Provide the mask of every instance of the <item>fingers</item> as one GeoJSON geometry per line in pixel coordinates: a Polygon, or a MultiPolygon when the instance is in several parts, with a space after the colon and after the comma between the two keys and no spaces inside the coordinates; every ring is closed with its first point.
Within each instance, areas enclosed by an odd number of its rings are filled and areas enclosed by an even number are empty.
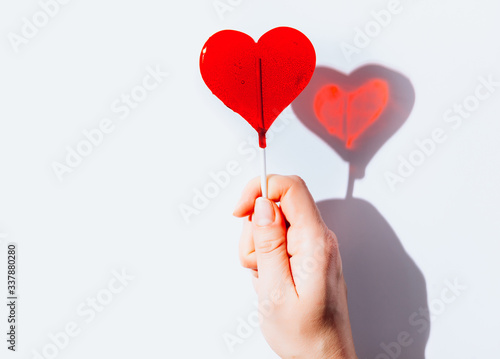
{"type": "Polygon", "coordinates": [[[245,217],[243,224],[243,229],[241,237],[239,244],[239,253],[240,261],[243,267],[248,268],[253,270],[257,270],[257,262],[256,257],[253,237],[252,230],[252,224],[249,219],[249,217],[245,217]]]}
{"type": "Polygon", "coordinates": [[[292,288],[295,293],[295,288],[291,274],[289,258],[287,250],[286,225],[284,217],[279,208],[274,202],[263,198],[258,198],[255,202],[251,224],[252,222],[253,237],[258,268],[258,277],[259,297],[271,298],[278,292],[289,292],[292,288]]]}
{"type": "Polygon", "coordinates": [[[233,215],[244,218],[244,228],[240,243],[240,258],[244,267],[252,269],[254,286],[258,283],[259,296],[273,297],[275,293],[293,288],[295,294],[306,291],[308,287],[325,282],[324,275],[329,267],[332,259],[330,247],[336,243],[335,238],[328,235],[328,229],[324,223],[313,199],[307,187],[302,179],[296,176],[288,176],[270,175],[268,179],[269,199],[258,198],[261,194],[260,183],[260,178],[255,178],[247,185],[233,215]],[[307,275],[308,281],[304,280],[304,268],[308,268],[314,263],[314,272],[307,275]],[[279,202],[279,207],[275,202],[279,202]]]}
{"type": "Polygon", "coordinates": [[[258,294],[258,273],[256,256],[253,237],[252,228],[252,224],[249,217],[245,217],[243,221],[243,229],[239,244],[239,253],[240,261],[243,267],[250,269],[251,276],[254,289],[258,294]]]}
{"type": "MultiPolygon", "coordinates": [[[[268,197],[271,201],[280,202],[281,209],[287,220],[291,226],[309,226],[317,224],[323,225],[321,217],[313,199],[304,181],[299,176],[290,176],[270,175],[268,178],[268,197]]],[[[246,186],[233,214],[237,217],[243,217],[253,214],[255,200],[261,195],[260,182],[260,178],[255,178],[246,186]]]]}

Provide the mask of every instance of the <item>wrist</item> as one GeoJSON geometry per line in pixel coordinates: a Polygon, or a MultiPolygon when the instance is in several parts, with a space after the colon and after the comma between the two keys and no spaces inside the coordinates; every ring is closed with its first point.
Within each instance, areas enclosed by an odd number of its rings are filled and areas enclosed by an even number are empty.
{"type": "Polygon", "coordinates": [[[308,359],[357,359],[356,355],[353,341],[351,336],[348,338],[340,338],[338,334],[336,335],[326,335],[320,338],[313,353],[310,353],[306,355],[308,359]]]}

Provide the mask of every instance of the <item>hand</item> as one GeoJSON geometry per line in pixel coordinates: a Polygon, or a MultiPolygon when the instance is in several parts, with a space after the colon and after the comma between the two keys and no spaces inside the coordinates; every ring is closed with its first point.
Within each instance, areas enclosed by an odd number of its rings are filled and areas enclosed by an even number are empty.
{"type": "Polygon", "coordinates": [[[252,270],[254,287],[258,295],[260,313],[262,313],[261,329],[269,345],[281,358],[316,359],[356,358],[349,319],[347,303],[347,291],[342,272],[342,266],[336,236],[324,223],[312,197],[303,180],[296,176],[286,176],[270,175],[268,179],[269,199],[261,198],[260,178],[253,179],[246,187],[234,213],[238,217],[245,217],[242,236],[240,242],[240,258],[243,266],[252,270]]]}

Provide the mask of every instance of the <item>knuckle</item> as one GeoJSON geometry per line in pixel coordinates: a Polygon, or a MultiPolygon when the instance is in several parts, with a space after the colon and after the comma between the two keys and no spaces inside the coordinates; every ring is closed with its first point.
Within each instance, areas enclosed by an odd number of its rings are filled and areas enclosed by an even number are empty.
{"type": "Polygon", "coordinates": [[[327,233],[326,241],[325,245],[327,249],[326,253],[328,256],[331,268],[335,269],[339,277],[342,277],[343,273],[341,256],[339,248],[339,244],[336,236],[334,232],[329,229],[328,228],[327,233]]]}
{"type": "Polygon", "coordinates": [[[326,227],[325,226],[322,232],[315,235],[316,240],[313,241],[314,249],[307,248],[314,253],[314,257],[327,265],[333,260],[337,262],[336,258],[340,256],[338,244],[337,239],[335,233],[326,227]]]}
{"type": "Polygon", "coordinates": [[[240,253],[240,257],[239,255],[241,265],[245,268],[251,269],[254,268],[254,264],[251,258],[250,254],[248,254],[240,253]]]}
{"type": "Polygon", "coordinates": [[[262,254],[267,254],[275,252],[278,249],[283,245],[284,241],[282,237],[281,236],[277,236],[267,235],[265,237],[255,241],[255,248],[256,252],[258,252],[262,254]]]}
{"type": "Polygon", "coordinates": [[[337,238],[335,234],[332,230],[328,229],[327,228],[325,238],[325,242],[324,244],[327,254],[332,257],[335,258],[339,257],[340,255],[339,247],[337,238]]]}
{"type": "Polygon", "coordinates": [[[300,176],[296,175],[291,175],[290,178],[293,182],[295,184],[300,186],[304,186],[305,188],[306,184],[305,182],[300,176]]]}
{"type": "Polygon", "coordinates": [[[326,231],[326,241],[332,251],[338,251],[339,249],[338,244],[338,240],[336,235],[331,229],[327,228],[326,231]]]}
{"type": "Polygon", "coordinates": [[[247,268],[247,264],[248,264],[246,256],[242,253],[240,251],[239,257],[240,263],[243,267],[247,268]]]}

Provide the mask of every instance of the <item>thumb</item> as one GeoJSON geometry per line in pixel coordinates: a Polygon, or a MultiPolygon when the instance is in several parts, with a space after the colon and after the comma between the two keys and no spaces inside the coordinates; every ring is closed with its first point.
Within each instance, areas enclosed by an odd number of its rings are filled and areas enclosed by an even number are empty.
{"type": "Polygon", "coordinates": [[[273,201],[261,197],[256,199],[252,217],[253,235],[258,271],[259,291],[259,295],[274,300],[277,295],[279,297],[291,288],[294,288],[287,249],[286,225],[284,217],[280,209],[273,201]]]}

